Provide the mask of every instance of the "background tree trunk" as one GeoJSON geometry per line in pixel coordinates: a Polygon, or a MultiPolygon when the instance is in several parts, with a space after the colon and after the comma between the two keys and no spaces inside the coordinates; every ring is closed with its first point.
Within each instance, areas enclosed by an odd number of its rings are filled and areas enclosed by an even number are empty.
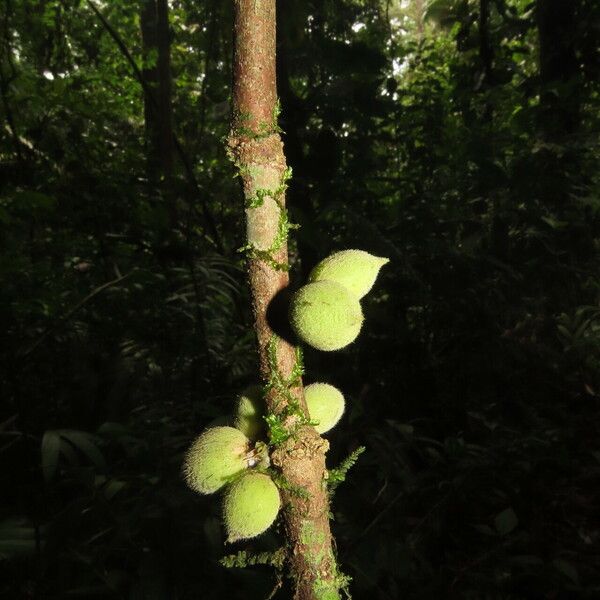
{"type": "Polygon", "coordinates": [[[425,14],[426,13],[425,6],[423,0],[414,0],[413,11],[414,9],[414,16],[418,35],[418,39],[421,40],[424,34],[425,14]]]}
{"type": "Polygon", "coordinates": [[[561,0],[538,0],[536,13],[539,38],[539,71],[542,88],[540,99],[543,109],[543,129],[548,137],[557,140],[575,132],[579,126],[581,93],[580,87],[580,67],[576,49],[577,35],[577,17],[580,1],[576,0],[565,2],[561,0]]]}
{"type": "Polygon", "coordinates": [[[266,316],[273,303],[289,285],[287,269],[287,240],[280,235],[280,224],[286,222],[284,188],[286,165],[281,139],[278,132],[275,53],[276,39],[276,21],[275,0],[235,0],[234,100],[232,129],[229,139],[229,147],[242,179],[246,202],[247,240],[250,249],[248,265],[262,380],[271,387],[267,397],[268,414],[280,416],[289,433],[294,432],[286,441],[276,446],[271,454],[272,464],[281,471],[284,484],[282,491],[288,559],[297,600],[337,599],[340,580],[333,551],[329,520],[329,505],[326,484],[325,452],[329,446],[312,427],[298,424],[306,410],[301,379],[295,376],[298,358],[294,346],[274,333],[275,324],[266,316]],[[272,385],[279,380],[284,385],[272,385]]]}
{"type": "Polygon", "coordinates": [[[490,40],[489,23],[490,13],[489,0],[480,0],[479,7],[479,53],[482,64],[484,77],[483,83],[488,86],[492,83],[493,69],[493,47],[490,40]]]}
{"type": "Polygon", "coordinates": [[[174,144],[171,93],[170,42],[168,0],[143,0],[140,16],[144,58],[143,78],[146,84],[144,88],[144,111],[146,134],[147,160],[147,174],[149,182],[160,189],[167,200],[171,225],[175,225],[177,218],[176,213],[175,198],[172,192],[172,183],[174,152],[174,144]]]}
{"type": "Polygon", "coordinates": [[[142,39],[144,65],[142,72],[145,84],[144,91],[144,114],[146,138],[146,150],[148,179],[151,179],[157,171],[159,163],[159,144],[157,122],[158,117],[154,102],[157,97],[158,83],[158,65],[157,56],[158,52],[156,0],[143,0],[141,5],[140,20],[142,39]]]}
{"type": "MultiPolygon", "coordinates": [[[[301,133],[308,121],[309,111],[304,100],[295,93],[291,84],[290,57],[292,55],[290,33],[299,28],[305,19],[305,14],[294,11],[286,10],[286,0],[277,0],[277,87],[282,113],[282,134],[287,162],[292,167],[294,176],[287,193],[295,212],[295,217],[302,225],[302,221],[316,222],[316,213],[308,182],[312,174],[310,170],[311,161],[307,160],[303,148],[301,133]],[[304,17],[301,21],[297,16],[304,17]]],[[[302,274],[305,278],[318,261],[318,252],[314,235],[302,235],[302,228],[296,239],[302,274]]]]}
{"type": "Polygon", "coordinates": [[[170,53],[171,37],[169,25],[169,13],[168,0],[156,0],[157,30],[158,60],[157,64],[158,70],[158,104],[159,108],[158,125],[160,140],[160,156],[161,168],[166,178],[170,177],[173,169],[173,122],[171,94],[172,90],[170,53]]]}
{"type": "Polygon", "coordinates": [[[539,133],[543,141],[550,146],[540,154],[543,161],[541,177],[543,196],[560,211],[564,210],[573,187],[569,178],[571,173],[578,173],[580,154],[574,143],[574,134],[578,131],[581,121],[582,81],[577,49],[578,14],[580,7],[580,0],[565,2],[561,0],[537,0],[536,15],[539,39],[540,112],[539,117],[539,133]]]}

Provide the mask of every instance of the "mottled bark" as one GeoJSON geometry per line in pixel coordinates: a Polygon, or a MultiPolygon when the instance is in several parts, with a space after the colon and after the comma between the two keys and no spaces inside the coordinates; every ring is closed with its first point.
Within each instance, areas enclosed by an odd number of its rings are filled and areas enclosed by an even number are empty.
{"type": "MultiPolygon", "coordinates": [[[[236,0],[233,102],[233,123],[228,145],[241,175],[247,206],[246,213],[248,245],[257,251],[249,253],[248,267],[262,380],[267,383],[277,376],[286,379],[291,377],[296,361],[295,348],[287,341],[274,336],[272,325],[267,316],[269,307],[276,296],[289,285],[288,272],[280,267],[287,264],[287,242],[278,243],[280,217],[286,203],[282,189],[286,165],[282,142],[276,126],[277,102],[275,60],[275,0],[236,0]],[[275,365],[269,356],[269,348],[275,341],[277,349],[275,365]]],[[[333,599],[338,597],[339,580],[333,551],[329,520],[329,505],[325,482],[325,455],[328,445],[312,427],[306,425],[295,430],[295,434],[274,448],[271,454],[272,464],[280,470],[284,484],[282,490],[288,563],[295,589],[295,600],[333,599]]],[[[284,414],[292,396],[297,402],[301,411],[307,412],[301,382],[289,388],[288,398],[275,387],[268,393],[267,407],[270,414],[284,414]]],[[[289,427],[295,427],[292,417],[285,423],[289,427]]]]}

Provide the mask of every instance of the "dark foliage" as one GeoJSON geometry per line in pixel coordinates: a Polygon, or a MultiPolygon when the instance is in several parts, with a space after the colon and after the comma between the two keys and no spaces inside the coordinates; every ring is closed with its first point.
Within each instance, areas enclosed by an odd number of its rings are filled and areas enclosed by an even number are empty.
{"type": "MultiPolygon", "coordinates": [[[[378,2],[374,0],[284,0],[279,15],[278,74],[286,155],[294,171],[288,197],[294,222],[293,277],[299,283],[314,263],[333,250],[355,246],[392,259],[365,304],[366,326],[357,343],[340,353],[306,353],[307,381],[328,381],[345,391],[348,412],[330,436],[332,469],[360,445],[367,448],[334,495],[333,518],[339,556],[356,599],[532,599],[597,598],[600,592],[600,178],[600,9],[594,0],[454,0],[378,2]]],[[[278,548],[277,530],[249,543],[224,547],[217,501],[188,492],[179,475],[183,451],[203,426],[231,409],[237,392],[255,379],[256,365],[242,256],[235,250],[243,244],[242,199],[222,142],[229,126],[231,3],[176,0],[170,3],[173,124],[181,150],[167,184],[148,173],[143,90],[127,58],[87,2],[76,0],[4,0],[0,8],[0,598],[246,599],[267,597],[279,582],[272,566],[225,569],[218,560],[240,550],[268,551],[278,548]]],[[[139,3],[116,0],[96,4],[140,68],[148,69],[157,58],[142,48],[139,3]]]]}

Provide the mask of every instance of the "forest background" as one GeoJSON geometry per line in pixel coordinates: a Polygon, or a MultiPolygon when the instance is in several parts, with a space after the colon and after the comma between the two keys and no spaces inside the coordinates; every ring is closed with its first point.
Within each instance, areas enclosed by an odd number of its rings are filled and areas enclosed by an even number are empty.
{"type": "MultiPolygon", "coordinates": [[[[510,599],[595,598],[600,591],[600,176],[600,5],[593,0],[286,0],[278,3],[278,85],[285,152],[294,174],[287,194],[292,221],[301,226],[291,235],[292,280],[299,286],[314,263],[338,248],[360,248],[391,259],[365,304],[366,322],[358,342],[338,353],[306,352],[307,382],[325,380],[343,389],[349,406],[341,423],[331,432],[328,465],[335,466],[360,445],[368,448],[333,498],[332,515],[339,559],[356,599],[437,598],[510,599]]],[[[218,561],[232,551],[277,548],[277,530],[249,543],[225,547],[218,503],[187,491],[180,474],[183,453],[195,435],[215,418],[231,410],[239,390],[256,380],[257,366],[243,256],[243,200],[224,146],[231,115],[232,2],[182,0],[2,0],[0,14],[0,598],[264,599],[279,582],[272,567],[225,568],[218,561]]]]}

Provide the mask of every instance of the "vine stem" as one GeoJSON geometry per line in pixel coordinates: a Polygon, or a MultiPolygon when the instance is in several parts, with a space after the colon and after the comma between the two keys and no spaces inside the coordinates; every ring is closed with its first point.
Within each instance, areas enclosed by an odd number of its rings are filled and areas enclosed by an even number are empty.
{"type": "MultiPolygon", "coordinates": [[[[306,415],[306,406],[301,379],[294,376],[297,356],[295,346],[275,335],[267,318],[267,311],[273,299],[289,285],[288,264],[287,237],[288,227],[281,229],[282,216],[285,220],[285,181],[288,173],[277,121],[278,108],[276,88],[275,50],[276,36],[275,0],[235,0],[235,30],[232,128],[228,140],[229,151],[242,179],[245,199],[249,281],[251,292],[261,375],[267,390],[266,404],[269,415],[285,414],[291,400],[306,415]],[[267,385],[277,377],[292,382],[285,394],[277,386],[267,385]]],[[[300,424],[292,418],[284,420],[291,434],[271,451],[271,462],[286,483],[281,489],[286,540],[286,564],[293,583],[295,600],[336,600],[345,579],[338,572],[333,548],[329,520],[329,500],[325,484],[326,473],[325,456],[329,444],[311,426],[300,424]],[[306,494],[293,493],[299,489],[305,490],[306,494]]]]}

